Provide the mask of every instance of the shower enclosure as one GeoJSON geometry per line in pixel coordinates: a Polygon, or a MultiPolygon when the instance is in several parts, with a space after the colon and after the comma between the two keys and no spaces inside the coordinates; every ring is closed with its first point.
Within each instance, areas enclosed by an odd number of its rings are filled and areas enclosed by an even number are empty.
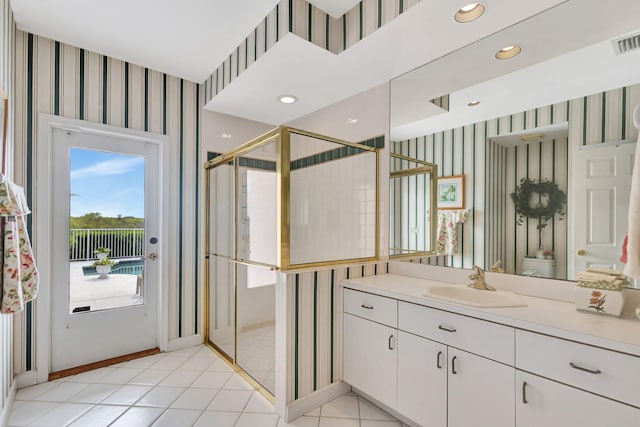
{"type": "Polygon", "coordinates": [[[281,126],[225,154],[210,153],[206,168],[207,221],[206,226],[206,334],[208,342],[246,374],[254,385],[272,397],[275,393],[275,352],[276,287],[280,272],[342,263],[375,260],[378,256],[378,174],[379,152],[384,140],[381,136],[357,144],[300,130],[281,126]]]}

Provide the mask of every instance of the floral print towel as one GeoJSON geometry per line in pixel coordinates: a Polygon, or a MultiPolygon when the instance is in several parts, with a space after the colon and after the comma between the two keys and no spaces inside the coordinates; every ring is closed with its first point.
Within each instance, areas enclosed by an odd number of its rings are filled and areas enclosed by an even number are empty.
{"type": "Polygon", "coordinates": [[[34,299],[38,289],[38,273],[35,263],[24,217],[30,211],[27,205],[22,188],[6,180],[0,184],[0,250],[2,254],[2,267],[0,277],[2,289],[2,300],[0,306],[0,313],[7,314],[15,313],[24,309],[24,304],[34,299]]]}
{"type": "Polygon", "coordinates": [[[468,218],[468,210],[438,210],[436,251],[438,255],[453,255],[457,253],[458,242],[457,231],[457,224],[462,223],[468,218]]]}

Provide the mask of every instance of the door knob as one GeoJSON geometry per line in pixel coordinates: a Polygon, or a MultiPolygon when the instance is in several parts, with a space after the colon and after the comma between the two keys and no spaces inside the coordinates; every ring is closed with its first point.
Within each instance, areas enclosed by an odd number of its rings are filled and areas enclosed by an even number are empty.
{"type": "Polygon", "coordinates": [[[157,253],[151,253],[144,258],[154,261],[156,260],[158,256],[157,253]]]}
{"type": "Polygon", "coordinates": [[[587,252],[583,249],[579,249],[576,251],[576,255],[580,256],[584,256],[586,253],[587,252]]]}

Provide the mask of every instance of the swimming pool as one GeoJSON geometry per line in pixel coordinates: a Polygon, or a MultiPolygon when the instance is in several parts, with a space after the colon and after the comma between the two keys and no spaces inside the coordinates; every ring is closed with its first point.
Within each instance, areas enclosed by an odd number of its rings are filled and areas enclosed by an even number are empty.
{"type": "MultiPolygon", "coordinates": [[[[116,265],[112,266],[111,272],[108,274],[121,274],[138,275],[142,275],[144,268],[144,260],[140,259],[130,259],[118,261],[116,265]]],[[[97,275],[96,268],[93,266],[83,266],[83,274],[86,276],[97,275]]]]}

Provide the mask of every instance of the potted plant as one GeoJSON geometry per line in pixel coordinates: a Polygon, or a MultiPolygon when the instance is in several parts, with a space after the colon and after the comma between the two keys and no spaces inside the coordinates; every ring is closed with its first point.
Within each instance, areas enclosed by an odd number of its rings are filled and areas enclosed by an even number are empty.
{"type": "Polygon", "coordinates": [[[105,259],[108,255],[110,252],[110,248],[100,247],[95,250],[94,249],[94,253],[98,259],[99,260],[105,259]]]}
{"type": "Polygon", "coordinates": [[[108,277],[108,275],[111,271],[112,266],[115,265],[115,262],[110,260],[106,256],[91,264],[96,268],[96,272],[99,274],[98,279],[104,279],[108,277]]]}

